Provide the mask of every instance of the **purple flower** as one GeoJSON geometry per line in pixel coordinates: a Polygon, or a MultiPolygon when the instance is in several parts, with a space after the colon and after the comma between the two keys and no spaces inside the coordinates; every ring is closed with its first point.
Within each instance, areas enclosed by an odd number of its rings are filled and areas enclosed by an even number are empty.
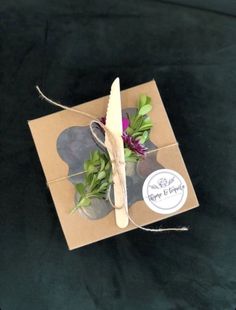
{"type": "MultiPolygon", "coordinates": [[[[129,126],[129,119],[127,118],[122,118],[122,123],[123,133],[129,126]]],[[[101,117],[100,120],[105,126],[106,123],[106,117],[101,117]]]]}
{"type": "Polygon", "coordinates": [[[132,151],[140,155],[144,156],[147,150],[147,148],[142,144],[141,144],[139,140],[129,135],[125,132],[123,132],[122,136],[125,146],[131,150],[132,151]]]}
{"type": "Polygon", "coordinates": [[[105,126],[106,122],[106,116],[105,118],[104,116],[100,118],[100,122],[104,124],[105,126]]]}
{"type": "Polygon", "coordinates": [[[129,119],[127,118],[122,118],[122,120],[123,132],[125,132],[125,131],[129,126],[129,119]]]}

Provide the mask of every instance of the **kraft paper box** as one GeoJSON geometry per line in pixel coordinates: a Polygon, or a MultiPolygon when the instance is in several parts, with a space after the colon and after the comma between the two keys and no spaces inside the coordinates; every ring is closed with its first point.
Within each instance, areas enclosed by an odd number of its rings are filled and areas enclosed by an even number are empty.
{"type": "MultiPolygon", "coordinates": [[[[67,176],[79,171],[83,170],[83,163],[89,156],[89,152],[98,148],[96,144],[92,146],[87,142],[92,140],[88,127],[90,120],[79,114],[64,110],[28,122],[44,172],[67,243],[70,250],[137,228],[130,222],[127,228],[122,229],[116,226],[114,213],[114,209],[101,213],[98,202],[95,212],[85,213],[89,211],[70,213],[74,206],[76,193],[74,184],[77,180],[76,177],[64,178],[67,176]]],[[[129,205],[129,214],[135,223],[142,226],[153,223],[197,207],[198,203],[194,190],[175,137],[156,85],[155,81],[151,81],[121,92],[122,110],[127,111],[136,107],[140,93],[152,97],[152,110],[149,114],[153,124],[150,134],[150,138],[153,152],[148,155],[146,160],[138,167],[139,173],[130,173],[127,169],[127,186],[129,205]]],[[[107,96],[77,106],[75,108],[95,115],[99,118],[105,116],[108,102],[107,96]]]]}

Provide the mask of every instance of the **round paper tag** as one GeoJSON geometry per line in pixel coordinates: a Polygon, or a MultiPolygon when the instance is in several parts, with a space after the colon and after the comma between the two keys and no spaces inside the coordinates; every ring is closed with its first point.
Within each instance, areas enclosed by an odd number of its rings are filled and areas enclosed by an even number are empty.
{"type": "Polygon", "coordinates": [[[142,194],[143,194],[143,198],[148,207],[155,212],[162,214],[169,214],[178,211],[184,204],[186,200],[187,196],[187,185],[185,181],[181,175],[177,172],[173,170],[167,169],[159,169],[159,170],[152,172],[146,179],[143,185],[142,194]]]}

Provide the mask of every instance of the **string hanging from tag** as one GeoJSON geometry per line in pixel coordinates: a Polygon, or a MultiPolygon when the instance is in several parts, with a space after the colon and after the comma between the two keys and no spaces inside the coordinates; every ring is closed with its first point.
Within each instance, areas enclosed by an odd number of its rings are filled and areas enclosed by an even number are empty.
{"type": "MultiPolygon", "coordinates": [[[[95,123],[101,127],[107,135],[111,146],[111,149],[108,150],[111,151],[116,168],[120,163],[115,151],[116,149],[116,143],[112,133],[109,130],[98,118],[98,117],[92,114],[69,107],[56,102],[45,96],[38,86],[35,86],[40,96],[40,98],[45,100],[53,105],[72,112],[77,113],[91,119],[91,121],[89,125],[91,133],[97,142],[102,146],[107,149],[107,148],[101,139],[97,136],[92,127],[93,124],[95,123]]],[[[170,228],[157,228],[159,229],[146,228],[136,223],[130,216],[128,212],[125,207],[125,211],[129,219],[135,227],[145,231],[152,232],[176,231],[188,231],[188,227],[170,228]]],[[[52,183],[62,181],[71,177],[83,174],[86,171],[82,171],[68,176],[55,179],[51,181],[47,182],[48,185],[52,183]]],[[[114,209],[118,209],[124,206],[115,206],[111,200],[110,195],[110,189],[108,193],[108,198],[111,205],[114,209]]],[[[166,148],[170,147],[174,145],[178,145],[178,143],[175,143],[171,145],[163,146],[162,148],[166,148]]],[[[122,177],[119,172],[119,169],[115,169],[120,179],[122,180],[122,177]]],[[[122,181],[121,183],[124,192],[126,195],[126,189],[122,181]]],[[[150,153],[156,151],[161,148],[157,148],[146,153],[150,153]]]]}

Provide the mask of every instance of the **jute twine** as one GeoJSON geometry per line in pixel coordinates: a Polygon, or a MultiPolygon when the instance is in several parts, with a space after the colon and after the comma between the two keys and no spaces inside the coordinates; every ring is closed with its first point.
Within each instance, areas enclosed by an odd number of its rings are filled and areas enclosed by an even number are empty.
{"type": "MultiPolygon", "coordinates": [[[[98,117],[92,114],[69,107],[56,102],[45,96],[38,86],[35,86],[40,96],[40,98],[45,100],[53,105],[72,112],[77,113],[91,119],[89,126],[91,133],[98,144],[99,144],[108,150],[108,155],[109,153],[110,158],[113,162],[113,167],[112,174],[116,173],[119,177],[120,183],[122,186],[123,194],[127,196],[127,191],[124,185],[122,180],[122,176],[120,172],[117,168],[120,164],[119,157],[117,153],[117,147],[115,138],[108,128],[98,119],[98,117]],[[109,141],[111,147],[109,150],[103,142],[96,134],[93,129],[93,124],[96,124],[101,127],[104,131],[109,141]],[[111,153],[113,158],[111,158],[110,153],[111,153]]],[[[134,226],[142,230],[150,232],[180,231],[188,231],[188,227],[168,228],[157,228],[159,229],[146,228],[136,223],[130,216],[128,212],[125,207],[125,209],[127,216],[134,226]]],[[[81,171],[83,172],[78,172],[67,176],[55,179],[47,182],[48,185],[53,183],[62,181],[74,176],[77,176],[85,173],[87,171],[81,171]]],[[[171,147],[179,144],[178,143],[174,143],[169,145],[158,148],[147,152],[148,153],[156,152],[158,150],[171,147]]],[[[108,192],[108,199],[110,203],[114,209],[119,209],[124,206],[115,206],[112,201],[110,196],[110,192],[111,186],[108,192]]]]}

